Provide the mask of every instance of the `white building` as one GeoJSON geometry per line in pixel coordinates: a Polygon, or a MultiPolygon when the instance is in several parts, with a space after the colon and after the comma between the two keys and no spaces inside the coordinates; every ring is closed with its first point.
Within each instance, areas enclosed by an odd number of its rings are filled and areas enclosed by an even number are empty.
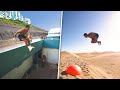
{"type": "Polygon", "coordinates": [[[48,44],[45,46],[44,47],[42,51],[42,55],[43,55],[47,56],[48,60],[47,58],[47,62],[55,64],[58,64],[59,58],[59,52],[60,48],[59,50],[60,41],[61,33],[60,35],[61,31],[61,28],[54,28],[50,29],[50,31],[48,33],[47,39],[44,40],[44,43],[48,44]]]}
{"type": "Polygon", "coordinates": [[[61,28],[54,28],[50,29],[50,31],[48,33],[47,37],[52,39],[53,38],[60,38],[61,34],[61,28]]]}
{"type": "Polygon", "coordinates": [[[0,11],[0,18],[4,18],[4,11],[0,11]]]}
{"type": "Polygon", "coordinates": [[[21,15],[19,11],[17,11],[18,20],[21,20],[21,15]]]}
{"type": "Polygon", "coordinates": [[[31,24],[31,22],[29,18],[25,18],[25,22],[29,24],[31,24]]]}
{"type": "Polygon", "coordinates": [[[18,11],[14,11],[14,20],[20,20],[20,12],[18,11]]]}
{"type": "Polygon", "coordinates": [[[31,24],[31,20],[29,18],[25,18],[25,20],[23,17],[20,13],[20,11],[0,11],[0,18],[3,18],[15,20],[19,20],[24,22],[28,24],[31,24]]]}
{"type": "Polygon", "coordinates": [[[9,18],[10,14],[10,11],[5,11],[5,17],[6,19],[10,19],[10,16],[9,18]]]}
{"type": "Polygon", "coordinates": [[[20,21],[24,21],[24,19],[22,15],[20,15],[20,21]]]}
{"type": "Polygon", "coordinates": [[[11,16],[12,21],[13,20],[16,20],[15,15],[15,11],[10,11],[11,13],[12,18],[11,16]]]}

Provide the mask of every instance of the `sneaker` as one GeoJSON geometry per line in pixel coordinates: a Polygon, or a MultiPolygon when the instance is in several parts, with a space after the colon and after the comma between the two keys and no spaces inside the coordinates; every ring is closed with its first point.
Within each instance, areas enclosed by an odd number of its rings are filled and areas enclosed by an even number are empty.
{"type": "Polygon", "coordinates": [[[36,48],[32,46],[30,46],[33,48],[36,48]]]}
{"type": "Polygon", "coordinates": [[[101,41],[100,40],[98,44],[101,45],[101,41]]]}
{"type": "Polygon", "coordinates": [[[29,51],[33,50],[32,49],[32,47],[30,46],[28,46],[29,51]]]}

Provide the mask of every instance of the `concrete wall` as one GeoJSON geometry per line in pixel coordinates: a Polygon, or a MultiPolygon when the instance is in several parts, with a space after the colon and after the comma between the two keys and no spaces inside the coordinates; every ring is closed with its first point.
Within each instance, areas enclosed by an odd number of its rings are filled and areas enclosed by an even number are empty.
{"type": "Polygon", "coordinates": [[[47,59],[47,62],[55,64],[58,64],[59,56],[59,49],[53,49],[47,48],[43,48],[42,51],[42,55],[46,55],[47,59]]]}
{"type": "Polygon", "coordinates": [[[30,52],[29,51],[27,47],[25,46],[24,46],[10,50],[2,53],[0,53],[0,79],[2,77],[15,68],[20,66],[26,59],[32,56],[43,47],[43,40],[39,41],[34,43],[32,43],[32,46],[36,47],[30,52]]]}
{"type": "Polygon", "coordinates": [[[38,51],[41,49],[42,49],[42,52],[44,56],[45,54],[49,63],[58,64],[59,56],[59,40],[42,40],[34,43],[32,43],[32,46],[36,47],[30,52],[29,51],[27,47],[25,46],[24,46],[17,48],[11,50],[3,53],[0,53],[0,78],[7,79],[7,78],[12,79],[18,79],[22,78],[22,77],[27,70],[31,67],[32,63],[32,59],[31,55],[32,56],[38,51]]]}
{"type": "Polygon", "coordinates": [[[6,75],[1,78],[2,79],[21,79],[24,75],[26,72],[27,71],[31,68],[33,64],[33,60],[32,56],[30,57],[23,62],[20,66],[15,68],[7,73],[6,75]]]}
{"type": "Polygon", "coordinates": [[[20,42],[18,39],[12,38],[13,39],[4,40],[0,40],[0,47],[8,46],[9,45],[13,45],[17,43],[21,43],[20,42]]]}
{"type": "Polygon", "coordinates": [[[42,55],[46,55],[47,59],[47,60],[49,63],[58,64],[59,56],[59,48],[60,40],[59,39],[55,40],[57,39],[50,40],[52,39],[45,39],[43,42],[43,46],[44,48],[42,50],[42,55]]]}
{"type": "Polygon", "coordinates": [[[44,43],[43,47],[44,45],[44,48],[50,48],[55,49],[59,49],[60,40],[58,39],[59,40],[52,39],[54,40],[45,39],[43,45],[44,43]]]}

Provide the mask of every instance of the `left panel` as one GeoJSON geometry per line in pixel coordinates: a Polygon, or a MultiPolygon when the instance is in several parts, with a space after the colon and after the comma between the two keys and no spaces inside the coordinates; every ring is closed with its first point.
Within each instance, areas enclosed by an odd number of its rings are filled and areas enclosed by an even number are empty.
{"type": "Polygon", "coordinates": [[[0,11],[0,78],[3,79],[57,79],[58,77],[58,69],[60,53],[61,32],[61,26],[62,11],[0,11]]]}

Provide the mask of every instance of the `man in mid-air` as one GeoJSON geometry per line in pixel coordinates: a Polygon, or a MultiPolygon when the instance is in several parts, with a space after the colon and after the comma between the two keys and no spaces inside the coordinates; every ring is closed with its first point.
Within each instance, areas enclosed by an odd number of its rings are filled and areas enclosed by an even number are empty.
{"type": "Polygon", "coordinates": [[[91,43],[98,43],[98,45],[101,45],[101,41],[97,41],[99,37],[99,34],[98,34],[94,32],[90,32],[89,34],[85,33],[84,32],[84,37],[88,38],[86,37],[91,38],[91,43]]]}

